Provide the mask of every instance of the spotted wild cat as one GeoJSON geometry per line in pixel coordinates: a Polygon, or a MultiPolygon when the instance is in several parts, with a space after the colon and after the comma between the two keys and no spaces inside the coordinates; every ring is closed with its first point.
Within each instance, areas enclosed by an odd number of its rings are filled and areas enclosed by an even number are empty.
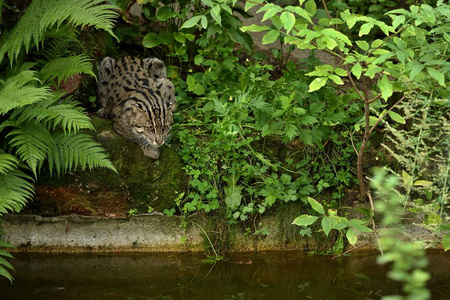
{"type": "Polygon", "coordinates": [[[98,92],[102,108],[96,113],[101,117],[110,117],[113,122],[114,129],[123,137],[138,144],[146,156],[155,159],[159,158],[159,146],[163,145],[171,129],[173,122],[173,113],[176,107],[175,93],[173,84],[166,76],[166,69],[164,64],[161,60],[154,58],[141,59],[133,57],[126,57],[116,60],[106,56],[99,65],[98,76],[98,92]]]}

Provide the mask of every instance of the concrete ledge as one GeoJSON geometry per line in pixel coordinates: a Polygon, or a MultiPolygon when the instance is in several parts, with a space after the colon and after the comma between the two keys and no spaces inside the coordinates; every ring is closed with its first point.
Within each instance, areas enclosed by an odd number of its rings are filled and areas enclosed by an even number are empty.
{"type": "Polygon", "coordinates": [[[6,215],[2,224],[4,234],[3,239],[17,247],[16,251],[69,251],[73,252],[82,251],[147,251],[158,252],[181,251],[203,251],[201,246],[202,240],[199,231],[192,227],[185,232],[180,227],[180,218],[175,216],[170,218],[160,214],[153,214],[136,216],[128,218],[114,218],[79,216],[78,215],[54,217],[44,217],[32,215],[6,215]],[[186,236],[186,243],[180,241],[186,236]]]}
{"type": "MultiPolygon", "coordinates": [[[[182,219],[178,216],[168,217],[160,213],[153,213],[125,218],[92,217],[76,215],[53,217],[43,217],[35,215],[4,215],[4,221],[1,225],[4,232],[2,239],[18,248],[10,250],[14,252],[188,252],[203,252],[204,220],[197,220],[190,222],[186,229],[180,228],[182,219]]],[[[266,216],[260,220],[263,226],[269,229],[269,236],[257,236],[241,231],[234,232],[232,244],[232,252],[262,251],[275,250],[315,250],[317,245],[315,240],[311,238],[294,243],[290,243],[280,240],[280,233],[274,217],[266,216]]],[[[427,230],[420,226],[413,224],[404,224],[404,229],[397,238],[404,240],[420,240],[426,243],[429,248],[442,248],[441,237],[437,234],[427,230]]],[[[366,233],[358,236],[358,243],[352,247],[348,245],[347,250],[377,250],[378,244],[373,233],[366,233]]],[[[381,235],[387,229],[379,228],[377,233],[381,235]]],[[[327,246],[332,247],[332,241],[321,241],[331,243],[327,246]]]]}

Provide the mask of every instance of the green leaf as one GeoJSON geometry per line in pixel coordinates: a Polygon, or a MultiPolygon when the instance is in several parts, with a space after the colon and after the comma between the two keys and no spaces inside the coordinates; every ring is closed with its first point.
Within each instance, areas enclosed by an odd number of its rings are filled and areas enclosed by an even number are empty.
{"type": "Polygon", "coordinates": [[[351,72],[358,80],[361,76],[362,72],[362,65],[361,67],[360,63],[355,63],[357,64],[354,64],[351,70],[351,72]]]}
{"type": "Polygon", "coordinates": [[[416,61],[412,61],[407,64],[407,68],[410,69],[410,73],[409,78],[412,80],[423,70],[424,66],[418,62],[416,61]]]}
{"type": "Polygon", "coordinates": [[[317,216],[306,215],[302,215],[298,217],[293,221],[293,224],[300,226],[308,226],[314,223],[318,218],[317,216]]]}
{"type": "Polygon", "coordinates": [[[325,212],[323,206],[318,202],[314,199],[310,197],[307,197],[308,201],[312,208],[317,212],[323,215],[325,215],[325,212]]]}
{"type": "Polygon", "coordinates": [[[206,16],[202,16],[201,19],[201,26],[205,29],[206,29],[208,24],[208,20],[207,20],[206,16]]]}
{"type": "Polygon", "coordinates": [[[388,112],[388,113],[391,119],[398,123],[402,124],[406,124],[406,121],[402,116],[395,112],[391,111],[388,112]]]}
{"type": "Polygon", "coordinates": [[[357,241],[357,236],[356,232],[352,229],[351,228],[347,230],[346,236],[348,240],[351,245],[355,245],[357,241]]]}
{"type": "Polygon", "coordinates": [[[195,26],[200,20],[201,19],[205,17],[202,15],[197,15],[199,16],[194,16],[189,19],[185,22],[183,24],[180,28],[180,30],[186,28],[191,28],[195,26]]]}
{"type": "Polygon", "coordinates": [[[343,236],[341,233],[338,238],[334,246],[333,247],[333,253],[336,254],[342,253],[344,249],[344,243],[343,236]]]}
{"type": "Polygon", "coordinates": [[[328,236],[330,231],[331,231],[331,224],[330,220],[328,216],[323,216],[322,221],[321,219],[321,224],[325,234],[327,235],[325,236],[328,236]]]}
{"type": "Polygon", "coordinates": [[[280,18],[284,28],[286,29],[286,33],[289,34],[289,33],[294,26],[296,21],[294,14],[288,11],[284,11],[281,15],[280,18]]]}
{"type": "Polygon", "coordinates": [[[414,186],[430,187],[433,183],[433,182],[425,180],[418,180],[414,182],[414,186]]]}
{"type": "Polygon", "coordinates": [[[393,88],[392,84],[389,80],[386,74],[385,75],[384,73],[382,78],[378,80],[378,84],[377,84],[381,92],[382,96],[383,99],[387,100],[393,93],[393,88]]]}
{"type": "Polygon", "coordinates": [[[327,82],[328,78],[326,77],[320,77],[316,78],[310,83],[308,92],[312,92],[318,90],[324,86],[327,82]]]}
{"type": "Polygon", "coordinates": [[[336,74],[342,77],[347,76],[347,71],[343,69],[338,67],[339,68],[335,68],[334,71],[336,74]]]}
{"type": "Polygon", "coordinates": [[[224,188],[225,196],[225,202],[227,207],[232,210],[235,210],[240,206],[242,198],[242,191],[243,187],[235,184],[235,183],[232,184],[224,188]]]}
{"type": "MultiPolygon", "coordinates": [[[[215,21],[221,26],[221,14],[220,16],[221,9],[220,5],[216,5],[211,9],[210,14],[215,21]]],[[[203,23],[202,25],[205,29],[207,28],[203,26],[203,23]]]]}
{"type": "Polygon", "coordinates": [[[369,49],[369,44],[365,41],[359,40],[361,41],[357,41],[354,43],[356,43],[358,47],[365,51],[368,51],[369,49]]]}
{"type": "MultiPolygon", "coordinates": [[[[278,13],[284,10],[279,6],[273,4],[269,4],[265,6],[269,7],[268,8],[267,12],[264,15],[261,22],[263,22],[271,18],[277,14],[278,13]]],[[[258,12],[262,11],[263,7],[258,12]]]]}
{"type": "Polygon", "coordinates": [[[297,14],[302,17],[302,18],[306,20],[311,24],[312,24],[312,22],[310,14],[304,9],[298,6],[288,6],[284,9],[286,10],[297,14]]]}
{"type": "Polygon", "coordinates": [[[450,233],[445,234],[442,238],[442,241],[444,249],[444,251],[448,251],[450,248],[450,233]]]}
{"type": "Polygon", "coordinates": [[[254,32],[258,32],[270,30],[270,27],[268,26],[262,26],[254,24],[253,24],[249,26],[245,26],[241,27],[241,31],[245,32],[249,31],[254,32]]]}
{"type": "Polygon", "coordinates": [[[357,230],[361,232],[372,232],[372,230],[366,226],[365,225],[366,222],[364,220],[352,219],[348,221],[350,227],[357,230]]]}
{"type": "Polygon", "coordinates": [[[147,48],[152,48],[157,46],[161,44],[161,42],[157,34],[153,32],[149,33],[143,38],[142,45],[147,48]]]}
{"type": "Polygon", "coordinates": [[[317,6],[316,5],[315,0],[308,0],[305,5],[305,10],[312,16],[314,16],[317,10],[317,6]]]}
{"type": "Polygon", "coordinates": [[[343,85],[344,83],[340,77],[336,75],[329,75],[329,78],[337,84],[339,85],[343,85]]]}
{"type": "Polygon", "coordinates": [[[173,12],[171,6],[166,5],[159,8],[157,12],[156,17],[159,21],[163,21],[163,22],[170,18],[175,17],[177,14],[173,12]]]}
{"type": "Polygon", "coordinates": [[[360,37],[369,33],[370,33],[370,32],[374,25],[374,23],[373,23],[369,22],[371,23],[366,23],[362,25],[360,29],[359,34],[360,37]]]}
{"type": "Polygon", "coordinates": [[[280,33],[278,30],[271,30],[263,36],[262,40],[262,44],[268,44],[272,43],[277,40],[278,37],[280,33]]]}
{"type": "Polygon", "coordinates": [[[429,75],[435,79],[440,85],[445,87],[445,78],[443,73],[442,73],[438,70],[434,69],[430,67],[427,67],[427,71],[429,75]]]}

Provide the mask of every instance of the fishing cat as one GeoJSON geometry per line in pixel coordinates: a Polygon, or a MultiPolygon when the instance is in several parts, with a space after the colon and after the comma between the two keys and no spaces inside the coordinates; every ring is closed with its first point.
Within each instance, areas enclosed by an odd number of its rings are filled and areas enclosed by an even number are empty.
{"type": "Polygon", "coordinates": [[[125,57],[117,60],[107,57],[100,62],[98,70],[98,91],[101,107],[97,112],[98,116],[112,119],[114,129],[123,137],[138,144],[145,155],[153,159],[159,159],[159,147],[164,144],[173,124],[173,114],[176,108],[175,92],[173,84],[166,76],[166,68],[163,62],[156,58],[149,58],[141,59],[133,57],[125,57]]]}

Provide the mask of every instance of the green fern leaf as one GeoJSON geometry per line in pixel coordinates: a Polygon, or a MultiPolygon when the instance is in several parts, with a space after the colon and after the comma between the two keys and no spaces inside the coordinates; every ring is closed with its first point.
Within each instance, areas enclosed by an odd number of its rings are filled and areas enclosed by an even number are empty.
{"type": "Polygon", "coordinates": [[[32,81],[39,81],[36,76],[36,72],[27,70],[28,71],[23,71],[16,75],[9,77],[3,85],[0,91],[0,115],[4,114],[12,109],[31,104],[42,100],[50,95],[49,91],[49,87],[36,87],[32,85],[32,81]]]}
{"type": "Polygon", "coordinates": [[[39,102],[20,109],[16,109],[11,115],[10,119],[16,119],[16,125],[34,120],[36,122],[41,122],[46,125],[50,129],[54,129],[58,127],[62,128],[64,132],[68,131],[69,133],[72,131],[76,132],[82,129],[95,130],[88,115],[87,116],[82,107],[78,106],[78,102],[74,101],[66,103],[54,104],[60,101],[61,97],[65,94],[61,92],[52,92],[51,97],[39,102]]]}
{"type": "Polygon", "coordinates": [[[16,124],[16,128],[10,131],[5,137],[10,138],[9,144],[15,151],[20,160],[26,163],[36,177],[37,175],[38,167],[41,167],[47,156],[47,152],[50,147],[54,145],[54,142],[52,136],[46,127],[39,123],[30,122],[26,123],[16,124]]]}
{"type": "Polygon", "coordinates": [[[71,26],[92,26],[98,29],[102,29],[113,35],[112,30],[114,22],[118,15],[113,9],[118,8],[114,6],[106,4],[101,0],[33,0],[20,20],[9,34],[3,34],[0,40],[0,63],[6,54],[9,56],[11,65],[17,58],[24,47],[26,54],[32,46],[39,47],[39,43],[44,40],[46,31],[55,25],[60,28],[65,21],[71,26]]]}
{"type": "Polygon", "coordinates": [[[102,167],[110,169],[117,173],[117,171],[109,160],[107,155],[104,150],[90,135],[81,133],[73,134],[65,134],[62,132],[56,132],[53,136],[55,143],[53,147],[49,149],[48,158],[50,170],[56,169],[58,176],[63,173],[79,168],[83,170],[87,168],[102,167]]]}
{"type": "Polygon", "coordinates": [[[0,215],[10,212],[20,212],[28,201],[32,198],[34,194],[34,190],[31,177],[16,169],[4,174],[0,174],[0,215]]]}
{"type": "Polygon", "coordinates": [[[2,154],[0,149],[0,151],[0,174],[5,174],[9,171],[16,169],[19,163],[18,159],[14,156],[10,154],[3,153],[2,154]]]}
{"type": "Polygon", "coordinates": [[[44,82],[47,82],[56,78],[58,79],[58,84],[62,81],[76,74],[80,74],[82,73],[91,75],[96,77],[92,70],[92,64],[88,56],[82,55],[77,56],[63,57],[55,58],[51,60],[44,65],[41,70],[41,74],[44,82]]]}

